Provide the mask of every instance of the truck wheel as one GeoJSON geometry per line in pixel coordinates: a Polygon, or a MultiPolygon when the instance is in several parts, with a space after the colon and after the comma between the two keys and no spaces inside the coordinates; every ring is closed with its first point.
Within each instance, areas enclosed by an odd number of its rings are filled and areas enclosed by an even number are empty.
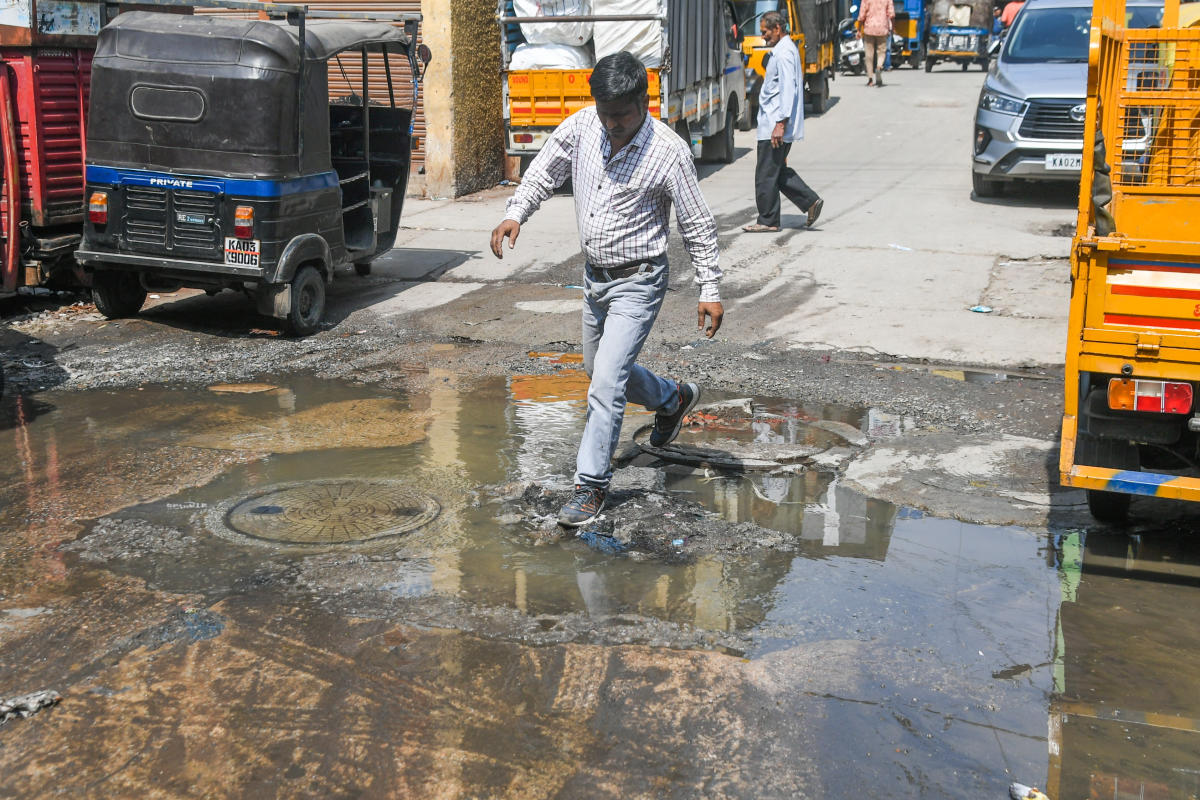
{"type": "Polygon", "coordinates": [[[992,198],[1000,195],[1002,191],[1001,182],[988,179],[972,171],[972,176],[973,190],[976,196],[980,198],[992,198]]]}
{"type": "Polygon", "coordinates": [[[1103,490],[1086,489],[1086,498],[1089,511],[1097,521],[1112,523],[1120,523],[1126,521],[1131,504],[1132,496],[1128,494],[1102,491],[1103,490]]]}
{"type": "Polygon", "coordinates": [[[137,315],[146,299],[147,292],[141,285],[137,274],[132,272],[105,270],[97,270],[93,276],[92,296],[98,310],[107,318],[114,319],[137,315]]]}
{"type": "MultiPolygon", "coordinates": [[[[1076,437],[1075,463],[1114,469],[1137,470],[1141,467],[1137,445],[1124,440],[1102,439],[1082,431],[1076,437]]],[[[1086,494],[1089,511],[1100,522],[1121,523],[1127,518],[1132,498],[1131,494],[1087,489],[1086,494]]]]}
{"type": "Polygon", "coordinates": [[[814,114],[823,114],[826,110],[828,105],[829,89],[828,78],[823,71],[819,77],[813,78],[810,96],[814,114]]]}
{"type": "Polygon", "coordinates": [[[289,332],[296,336],[306,336],[318,331],[325,308],[325,283],[320,273],[314,266],[303,266],[297,272],[290,285],[290,309],[286,319],[289,332]]]}
{"type": "Polygon", "coordinates": [[[701,155],[702,160],[727,164],[731,163],[734,159],[734,132],[738,111],[736,99],[732,97],[726,112],[722,129],[717,133],[703,138],[701,155]]]}

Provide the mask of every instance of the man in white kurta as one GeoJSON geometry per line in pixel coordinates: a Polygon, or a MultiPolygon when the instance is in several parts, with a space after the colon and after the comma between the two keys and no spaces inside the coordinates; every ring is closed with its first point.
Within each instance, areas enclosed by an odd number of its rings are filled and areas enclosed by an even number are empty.
{"type": "Polygon", "coordinates": [[[743,228],[750,232],[771,232],[780,230],[781,211],[780,192],[807,214],[807,224],[811,227],[821,212],[823,201],[786,162],[792,142],[803,139],[803,63],[794,42],[787,34],[787,27],[780,13],[772,11],[761,16],[760,31],[764,40],[771,49],[759,95],[756,185],[757,222],[743,228]]]}

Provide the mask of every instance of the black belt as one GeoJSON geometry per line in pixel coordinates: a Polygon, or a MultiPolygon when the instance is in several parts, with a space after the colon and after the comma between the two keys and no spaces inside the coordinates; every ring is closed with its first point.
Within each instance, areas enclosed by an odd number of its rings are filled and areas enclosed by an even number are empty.
{"type": "Polygon", "coordinates": [[[606,282],[625,278],[653,268],[654,262],[647,260],[643,260],[612,268],[604,269],[589,265],[593,272],[597,273],[606,278],[606,282]]]}

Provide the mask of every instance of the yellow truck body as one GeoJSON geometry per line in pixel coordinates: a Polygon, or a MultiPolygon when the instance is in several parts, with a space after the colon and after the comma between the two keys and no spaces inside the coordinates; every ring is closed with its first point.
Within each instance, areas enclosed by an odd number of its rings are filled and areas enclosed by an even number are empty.
{"type": "Polygon", "coordinates": [[[525,18],[511,15],[511,4],[498,17],[501,29],[503,97],[507,156],[533,158],[563,119],[593,103],[590,91],[590,69],[513,69],[511,65],[518,26],[549,23],[559,20],[580,20],[596,22],[645,21],[661,25],[662,68],[647,68],[650,115],[672,126],[684,138],[697,146],[693,149],[702,159],[729,163],[734,159],[733,130],[748,118],[741,50],[732,6],[728,0],[665,0],[663,15],[602,15],[525,18]]]}
{"type": "Polygon", "coordinates": [[[1180,26],[1178,1],[1167,3],[1161,28],[1126,29],[1123,0],[1097,0],[1092,24],[1080,205],[1073,250],[1060,465],[1061,484],[1086,489],[1093,515],[1110,521],[1124,517],[1132,494],[1200,501],[1200,418],[1195,397],[1200,378],[1200,82],[1195,78],[1200,60],[1200,28],[1180,26]]]}

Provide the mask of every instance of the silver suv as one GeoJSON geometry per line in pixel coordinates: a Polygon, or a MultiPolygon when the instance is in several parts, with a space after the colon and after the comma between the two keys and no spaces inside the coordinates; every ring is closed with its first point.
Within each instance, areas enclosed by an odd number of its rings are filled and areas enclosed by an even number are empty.
{"type": "MultiPolygon", "coordinates": [[[[1092,9],[1091,0],[1028,0],[1009,30],[999,55],[986,77],[977,106],[973,147],[972,185],[978,198],[998,195],[1004,182],[1020,179],[1078,181],[1081,167],[1087,73],[1087,60],[1092,9]]],[[[1127,0],[1128,27],[1156,27],[1161,24],[1163,0],[1127,0]]]]}

